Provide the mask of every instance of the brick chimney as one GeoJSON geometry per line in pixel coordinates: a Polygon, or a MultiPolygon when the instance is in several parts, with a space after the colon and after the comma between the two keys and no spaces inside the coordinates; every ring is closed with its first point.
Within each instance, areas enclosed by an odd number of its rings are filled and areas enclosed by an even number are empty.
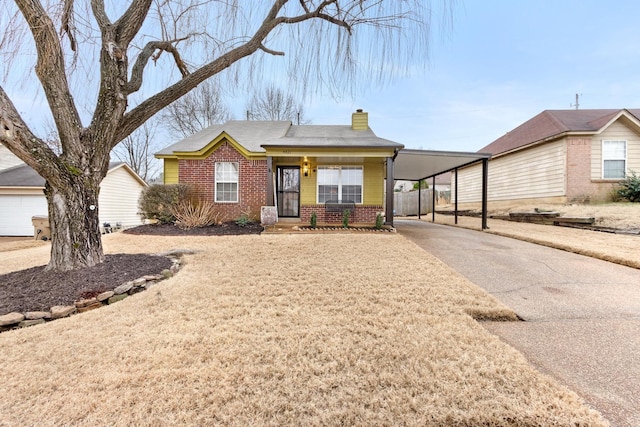
{"type": "Polygon", "coordinates": [[[368,113],[363,111],[362,109],[357,109],[355,113],[352,113],[352,130],[369,130],[368,121],[368,113]]]}

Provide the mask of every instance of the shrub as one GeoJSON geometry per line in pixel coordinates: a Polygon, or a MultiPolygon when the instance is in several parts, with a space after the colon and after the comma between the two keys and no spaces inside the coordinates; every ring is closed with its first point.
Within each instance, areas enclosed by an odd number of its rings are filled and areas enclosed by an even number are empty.
{"type": "Polygon", "coordinates": [[[314,230],[317,226],[317,215],[315,211],[311,214],[310,224],[311,228],[314,228],[314,230]]]}
{"type": "Polygon", "coordinates": [[[236,219],[235,222],[238,226],[243,227],[244,227],[254,222],[251,216],[251,214],[250,209],[247,209],[243,210],[239,218],[236,219]]]}
{"type": "Polygon", "coordinates": [[[383,216],[381,213],[377,213],[375,223],[375,229],[381,229],[383,225],[383,216]]]}
{"type": "Polygon", "coordinates": [[[217,208],[212,202],[203,201],[195,202],[191,200],[184,200],[171,207],[171,213],[175,218],[175,222],[177,226],[183,229],[189,229],[199,227],[205,227],[219,223],[220,214],[217,210],[217,208]]]}
{"type": "Polygon", "coordinates": [[[348,210],[344,210],[343,215],[342,224],[343,228],[347,228],[349,227],[350,211],[350,210],[346,209],[348,210]]]}
{"type": "Polygon", "coordinates": [[[621,188],[617,192],[620,197],[627,200],[631,202],[640,202],[640,179],[634,171],[630,171],[630,172],[622,183],[620,183],[621,188]]]}
{"type": "Polygon", "coordinates": [[[139,202],[142,219],[147,219],[156,220],[162,223],[172,223],[176,220],[175,216],[172,212],[172,207],[176,206],[185,201],[191,200],[191,190],[189,186],[184,184],[176,184],[168,185],[156,184],[150,186],[143,190],[139,202]]]}

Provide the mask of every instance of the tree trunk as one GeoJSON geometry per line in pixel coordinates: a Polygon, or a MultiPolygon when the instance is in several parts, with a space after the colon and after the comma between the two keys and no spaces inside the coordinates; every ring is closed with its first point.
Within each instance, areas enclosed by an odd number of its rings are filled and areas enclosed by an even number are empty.
{"type": "Polygon", "coordinates": [[[52,236],[51,258],[46,270],[66,271],[84,267],[90,267],[105,261],[102,247],[98,209],[99,180],[78,176],[61,188],[53,188],[48,182],[45,187],[45,194],[48,202],[49,220],[52,236]]]}

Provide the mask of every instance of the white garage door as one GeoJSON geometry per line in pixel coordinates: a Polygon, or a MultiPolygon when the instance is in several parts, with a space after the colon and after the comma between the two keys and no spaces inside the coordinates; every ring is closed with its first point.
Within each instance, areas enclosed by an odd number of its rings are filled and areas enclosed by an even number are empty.
{"type": "Polygon", "coordinates": [[[47,215],[47,204],[45,196],[30,196],[2,195],[0,198],[0,236],[29,236],[33,234],[32,216],[47,215]]]}

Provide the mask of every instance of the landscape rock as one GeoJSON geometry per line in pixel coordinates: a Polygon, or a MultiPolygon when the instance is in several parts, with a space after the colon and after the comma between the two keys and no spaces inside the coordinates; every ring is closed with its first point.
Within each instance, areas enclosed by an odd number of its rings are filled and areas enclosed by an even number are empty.
{"type": "Polygon", "coordinates": [[[116,288],[112,291],[117,295],[124,294],[128,292],[133,286],[133,282],[128,282],[124,283],[116,288]]]}
{"type": "Polygon", "coordinates": [[[132,281],[133,287],[139,287],[144,285],[147,281],[147,279],[143,277],[142,277],[132,281]]]}
{"type": "Polygon", "coordinates": [[[76,308],[75,304],[70,306],[55,306],[51,307],[51,318],[53,319],[57,319],[66,317],[76,312],[76,308]]]}
{"type": "Polygon", "coordinates": [[[157,275],[147,275],[143,276],[146,281],[154,281],[163,279],[163,276],[159,274],[155,274],[157,275]]]}
{"type": "Polygon", "coordinates": [[[18,325],[19,328],[23,328],[40,324],[44,324],[45,320],[42,318],[38,319],[34,319],[26,320],[21,321],[18,325]]]}
{"type": "Polygon", "coordinates": [[[14,312],[4,315],[0,316],[0,326],[6,326],[16,324],[24,320],[25,316],[21,313],[14,312]]]}
{"type": "Polygon", "coordinates": [[[126,294],[121,294],[115,295],[109,298],[108,300],[108,304],[112,304],[120,301],[128,297],[128,294],[124,293],[126,294]]]}
{"type": "Polygon", "coordinates": [[[81,300],[75,302],[75,305],[78,309],[83,308],[87,306],[89,306],[98,302],[97,298],[94,297],[94,298],[85,299],[81,300]]]}
{"type": "Polygon", "coordinates": [[[103,305],[102,303],[96,300],[94,303],[87,305],[86,305],[82,307],[78,307],[77,312],[80,313],[86,312],[88,311],[102,307],[103,305]]]}
{"type": "Polygon", "coordinates": [[[166,269],[161,272],[164,278],[168,278],[173,277],[174,273],[170,270],[168,269],[166,269]]]}
{"type": "Polygon", "coordinates": [[[101,302],[107,300],[112,297],[115,293],[112,291],[107,291],[97,295],[96,299],[101,302]]]}
{"type": "Polygon", "coordinates": [[[51,318],[51,313],[48,311],[32,311],[30,312],[26,312],[25,315],[25,319],[28,320],[49,319],[51,318]]]}

